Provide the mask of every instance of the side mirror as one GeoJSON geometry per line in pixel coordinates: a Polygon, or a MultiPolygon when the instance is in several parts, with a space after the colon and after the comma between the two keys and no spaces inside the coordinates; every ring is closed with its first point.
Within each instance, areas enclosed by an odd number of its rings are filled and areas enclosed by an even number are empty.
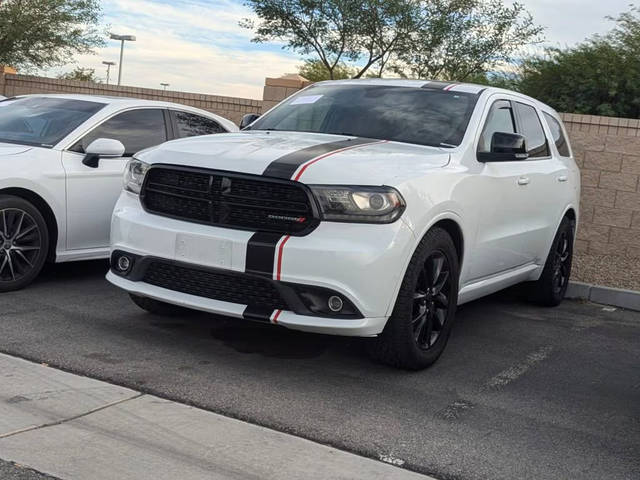
{"type": "Polygon", "coordinates": [[[260,115],[258,114],[247,114],[243,116],[239,126],[240,130],[243,130],[260,117],[260,115]]]}
{"type": "Polygon", "coordinates": [[[483,162],[516,161],[526,160],[529,156],[526,146],[526,140],[524,136],[519,134],[503,132],[495,132],[492,137],[490,152],[478,152],[478,161],[483,162]]]}
{"type": "Polygon", "coordinates": [[[98,138],[90,143],[85,150],[86,154],[82,162],[85,165],[92,168],[98,168],[100,158],[113,158],[122,157],[125,152],[125,148],[122,142],[114,139],[102,138],[98,138]]]}

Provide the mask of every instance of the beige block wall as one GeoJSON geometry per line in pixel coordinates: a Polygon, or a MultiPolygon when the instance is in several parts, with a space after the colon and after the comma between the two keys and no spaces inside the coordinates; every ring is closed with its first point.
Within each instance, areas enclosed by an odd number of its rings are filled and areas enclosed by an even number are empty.
{"type": "Polygon", "coordinates": [[[242,116],[248,113],[262,113],[262,101],[252,99],[162,90],[124,86],[97,84],[97,83],[55,79],[9,73],[5,73],[0,65],[0,95],[8,96],[38,93],[68,93],[130,97],[184,104],[210,111],[239,124],[242,116]]]}
{"type": "Polygon", "coordinates": [[[582,193],[581,204],[582,214],[577,243],[578,251],[583,254],[614,254],[620,256],[640,257],[640,120],[570,114],[562,114],[582,177],[582,193]]]}

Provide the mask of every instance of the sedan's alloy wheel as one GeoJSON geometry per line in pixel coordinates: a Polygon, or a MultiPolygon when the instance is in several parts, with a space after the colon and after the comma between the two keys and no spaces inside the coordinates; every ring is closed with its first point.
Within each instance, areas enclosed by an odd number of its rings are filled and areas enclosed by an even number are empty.
{"type": "Polygon", "coordinates": [[[38,225],[32,216],[23,210],[16,208],[6,208],[0,211],[0,281],[9,282],[14,282],[23,278],[31,272],[42,247],[42,234],[38,225]]]}
{"type": "Polygon", "coordinates": [[[450,267],[444,254],[437,250],[427,258],[418,279],[414,295],[412,322],[413,331],[416,342],[421,349],[426,350],[433,346],[438,339],[448,316],[449,298],[451,286],[450,277],[450,267]]]}

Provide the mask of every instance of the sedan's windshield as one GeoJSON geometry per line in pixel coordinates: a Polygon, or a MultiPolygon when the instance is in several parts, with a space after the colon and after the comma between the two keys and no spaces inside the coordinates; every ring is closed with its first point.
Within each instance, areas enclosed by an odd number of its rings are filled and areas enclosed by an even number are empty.
{"type": "Polygon", "coordinates": [[[0,103],[0,142],[15,143],[47,147],[52,147],[80,125],[106,105],[102,103],[51,97],[23,97],[25,98],[8,99],[0,103]]]}
{"type": "Polygon", "coordinates": [[[455,147],[461,143],[478,96],[474,94],[431,89],[381,85],[334,85],[316,85],[293,96],[284,103],[259,119],[251,126],[251,130],[297,131],[347,135],[442,147],[455,147]]]}

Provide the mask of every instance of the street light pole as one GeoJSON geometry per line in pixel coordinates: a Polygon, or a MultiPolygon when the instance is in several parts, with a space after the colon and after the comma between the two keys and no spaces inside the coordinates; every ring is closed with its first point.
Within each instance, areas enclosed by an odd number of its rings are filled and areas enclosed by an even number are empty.
{"type": "Polygon", "coordinates": [[[166,88],[171,84],[167,83],[160,83],[161,86],[163,86],[163,90],[167,91],[166,90],[166,88]]]}
{"type": "Polygon", "coordinates": [[[106,65],[107,67],[106,84],[109,85],[110,75],[110,67],[117,64],[115,62],[107,61],[102,61],[102,64],[106,65]]]}
{"type": "Polygon", "coordinates": [[[121,85],[122,73],[123,62],[123,58],[124,42],[127,41],[136,41],[136,37],[132,35],[121,35],[111,34],[110,37],[112,39],[121,41],[120,60],[118,72],[118,86],[121,85]]]}

